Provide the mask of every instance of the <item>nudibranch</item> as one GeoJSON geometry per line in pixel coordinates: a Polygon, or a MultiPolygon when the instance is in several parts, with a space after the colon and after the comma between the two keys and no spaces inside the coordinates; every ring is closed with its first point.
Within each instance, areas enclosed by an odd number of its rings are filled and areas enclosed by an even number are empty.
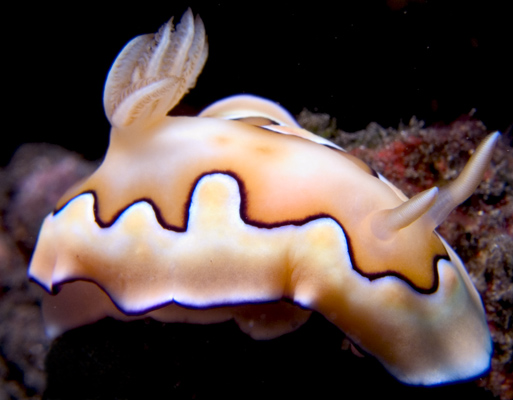
{"type": "Polygon", "coordinates": [[[48,335],[54,337],[65,331],[109,316],[124,320],[148,317],[167,322],[212,323],[234,319],[241,329],[255,339],[270,339],[297,329],[316,311],[344,332],[355,345],[377,358],[394,377],[408,384],[431,385],[473,378],[489,369],[492,346],[481,300],[458,256],[434,230],[454,208],[470,196],[481,180],[499,134],[491,134],[481,143],[458,178],[441,189],[435,187],[410,199],[383,177],[333,143],[302,129],[288,112],[271,101],[248,95],[234,96],[213,104],[194,118],[166,115],[194,85],[208,55],[203,23],[188,10],[174,30],[172,19],[155,34],[138,36],[125,46],[108,74],[104,95],[104,109],[112,126],[109,148],[103,163],[93,175],[69,189],[43,223],[28,275],[48,292],[42,305],[48,335]]]}

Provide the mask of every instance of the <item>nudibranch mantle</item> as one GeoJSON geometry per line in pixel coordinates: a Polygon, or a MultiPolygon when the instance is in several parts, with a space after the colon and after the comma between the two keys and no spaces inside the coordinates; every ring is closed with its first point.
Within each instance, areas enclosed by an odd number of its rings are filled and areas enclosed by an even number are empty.
{"type": "Polygon", "coordinates": [[[203,23],[188,10],[175,30],[170,20],[156,35],[143,35],[132,40],[118,56],[108,76],[104,96],[105,111],[112,126],[110,145],[104,162],[92,176],[70,189],[43,223],[28,275],[48,291],[42,307],[48,334],[54,337],[70,329],[110,316],[123,320],[151,317],[166,322],[212,323],[234,319],[243,331],[257,339],[270,339],[292,331],[305,323],[313,310],[320,313],[345,333],[357,345],[374,356],[397,378],[405,383],[429,385],[467,379],[483,374],[490,365],[491,343],[481,300],[458,256],[434,230],[452,210],[475,190],[491,157],[498,133],[487,136],[458,178],[446,187],[430,189],[410,199],[362,162],[330,142],[302,129],[288,112],[271,101],[248,95],[234,96],[214,104],[195,117],[171,117],[166,114],[195,83],[206,59],[207,48],[203,23]]]}

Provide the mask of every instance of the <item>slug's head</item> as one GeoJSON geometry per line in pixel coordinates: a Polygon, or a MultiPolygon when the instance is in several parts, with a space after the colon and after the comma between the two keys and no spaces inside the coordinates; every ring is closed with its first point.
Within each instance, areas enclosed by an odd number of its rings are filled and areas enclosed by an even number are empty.
{"type": "Polygon", "coordinates": [[[347,248],[352,268],[360,274],[350,274],[338,280],[333,276],[318,286],[328,287],[333,281],[333,292],[320,300],[318,309],[352,338],[361,348],[377,357],[389,371],[401,381],[412,384],[432,385],[472,378],[484,373],[489,368],[492,349],[490,336],[481,300],[461,260],[452,249],[434,230],[455,207],[467,199],[477,187],[491,158],[494,146],[500,135],[496,132],[488,136],[477,149],[458,178],[441,189],[433,188],[425,191],[395,207],[381,209],[370,212],[356,229],[347,230],[347,248]]]}
{"type": "Polygon", "coordinates": [[[495,132],[487,137],[480,145],[474,153],[458,178],[441,189],[435,187],[422,192],[394,208],[380,210],[370,213],[362,225],[363,230],[369,237],[368,242],[355,240],[355,244],[361,247],[354,250],[357,269],[361,263],[362,270],[386,262],[389,267],[381,266],[382,270],[386,269],[390,273],[396,273],[418,290],[425,292],[432,292],[436,290],[438,283],[436,268],[438,260],[442,258],[449,259],[446,249],[434,229],[444,221],[451,211],[468,198],[474,191],[481,181],[484,172],[489,164],[499,133],[495,132]],[[370,243],[374,245],[375,251],[362,251],[370,243]]]}
{"type": "Polygon", "coordinates": [[[485,170],[489,164],[499,133],[495,132],[487,137],[476,150],[458,178],[441,189],[435,187],[420,193],[396,207],[372,212],[362,221],[360,235],[351,242],[355,263],[355,267],[372,279],[388,274],[400,276],[418,291],[429,293],[436,291],[438,283],[436,268],[438,260],[442,258],[449,259],[448,253],[434,229],[443,222],[453,209],[468,198],[478,186],[485,170]]]}

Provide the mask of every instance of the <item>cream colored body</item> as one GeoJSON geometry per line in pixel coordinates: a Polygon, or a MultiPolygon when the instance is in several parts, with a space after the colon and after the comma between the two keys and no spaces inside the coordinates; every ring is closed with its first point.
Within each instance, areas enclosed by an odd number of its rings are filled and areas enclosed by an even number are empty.
{"type": "Polygon", "coordinates": [[[460,199],[472,192],[489,159],[497,136],[488,138],[455,184],[439,191],[435,188],[406,202],[400,190],[336,146],[301,129],[285,110],[269,101],[249,96],[234,97],[215,104],[197,117],[167,117],[163,99],[182,97],[166,94],[176,75],[167,78],[159,60],[167,50],[183,62],[187,81],[194,83],[196,76],[186,75],[201,69],[181,53],[202,61],[202,28],[187,12],[178,29],[178,44],[167,38],[165,29],[154,39],[144,35],[126,46],[109,75],[105,97],[107,114],[113,125],[109,149],[103,164],[92,176],[70,190],[44,222],[28,275],[51,293],[60,288],[58,295],[47,294],[44,309],[48,332],[51,336],[109,315],[124,320],[148,316],[167,322],[213,323],[234,318],[243,331],[258,339],[269,339],[294,330],[306,321],[313,310],[321,313],[361,347],[378,358],[397,379],[414,384],[436,384],[480,375],[489,367],[491,344],[481,301],[458,257],[433,229],[460,199]],[[139,72],[128,80],[126,63],[139,72]],[[145,45],[155,39],[148,56],[145,45]],[[137,80],[152,81],[148,86],[141,86],[137,80]]]}

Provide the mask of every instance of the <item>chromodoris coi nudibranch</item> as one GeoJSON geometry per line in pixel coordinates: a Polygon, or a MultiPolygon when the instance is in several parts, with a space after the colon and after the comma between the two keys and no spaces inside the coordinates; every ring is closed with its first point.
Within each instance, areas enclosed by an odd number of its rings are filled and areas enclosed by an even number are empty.
{"type": "Polygon", "coordinates": [[[482,303],[460,259],[435,230],[453,209],[471,195],[482,179],[499,133],[490,134],[479,146],[458,178],[444,187],[427,190],[410,199],[386,179],[336,145],[301,128],[288,112],[273,102],[246,94],[221,100],[192,118],[166,115],[194,85],[208,56],[203,23],[188,10],[174,30],[172,19],[155,34],[141,35],[129,42],[116,59],[106,80],[103,107],[112,126],[109,148],[102,164],[90,177],[71,188],[44,221],[29,269],[29,277],[46,289],[43,311],[48,336],[55,337],[63,332],[108,316],[124,320],[149,317],[166,322],[213,323],[234,319],[242,331],[256,339],[270,339],[295,330],[316,311],[345,333],[358,347],[377,358],[394,377],[408,384],[430,385],[474,378],[489,369],[492,346],[482,303]]]}

